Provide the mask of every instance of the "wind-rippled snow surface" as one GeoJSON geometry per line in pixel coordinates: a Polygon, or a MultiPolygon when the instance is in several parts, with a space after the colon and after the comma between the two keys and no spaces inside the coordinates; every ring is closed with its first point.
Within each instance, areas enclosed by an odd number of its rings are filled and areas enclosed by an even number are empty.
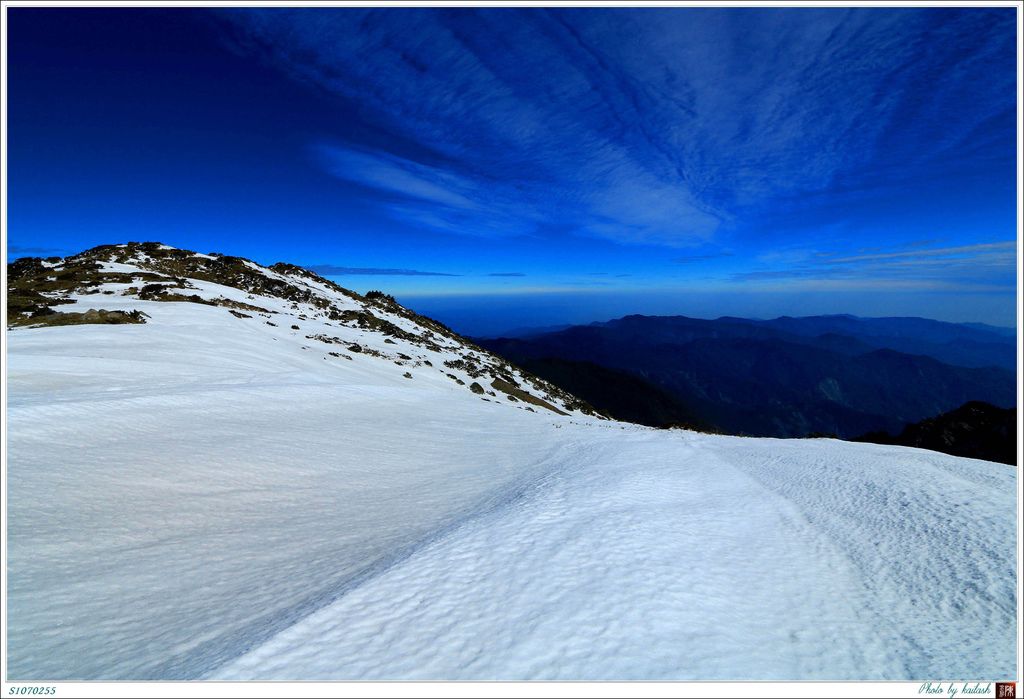
{"type": "Polygon", "coordinates": [[[216,677],[470,679],[907,678],[1012,676],[1015,627],[1012,478],[988,465],[914,452],[897,455],[873,447],[820,443],[791,446],[769,441],[637,433],[614,435],[603,429],[578,447],[580,453],[541,479],[512,503],[472,520],[217,672],[216,677]]]}
{"type": "Polygon", "coordinates": [[[393,363],[370,357],[332,362],[298,334],[195,304],[151,303],[147,325],[42,328],[9,332],[8,573],[9,678],[21,679],[271,678],[276,679],[837,679],[1007,678],[1015,675],[1015,468],[924,451],[823,440],[745,439],[646,429],[580,417],[528,412],[508,402],[481,400],[435,371],[417,370],[409,381],[393,363]]]}

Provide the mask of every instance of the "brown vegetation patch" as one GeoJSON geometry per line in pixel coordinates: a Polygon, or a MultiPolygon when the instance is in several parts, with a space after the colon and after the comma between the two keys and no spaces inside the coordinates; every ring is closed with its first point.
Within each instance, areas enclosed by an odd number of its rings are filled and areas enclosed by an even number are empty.
{"type": "Polygon", "coordinates": [[[550,403],[541,399],[522,389],[517,387],[511,383],[500,378],[497,378],[492,381],[491,386],[496,389],[503,392],[511,399],[517,399],[547,409],[560,415],[568,415],[550,403]]]}
{"type": "Polygon", "coordinates": [[[136,310],[128,312],[116,310],[91,309],[84,312],[70,312],[66,313],[54,312],[38,316],[18,318],[8,324],[13,326],[48,327],[89,324],[138,324],[145,323],[146,315],[140,311],[136,310]]]}

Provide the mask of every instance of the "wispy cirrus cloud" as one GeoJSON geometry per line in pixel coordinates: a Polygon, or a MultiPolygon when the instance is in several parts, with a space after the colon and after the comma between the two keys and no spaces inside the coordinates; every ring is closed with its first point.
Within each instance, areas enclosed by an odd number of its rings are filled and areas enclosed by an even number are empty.
{"type": "Polygon", "coordinates": [[[320,264],[316,265],[308,265],[304,268],[316,273],[327,276],[347,276],[351,275],[368,276],[436,276],[453,277],[462,275],[448,273],[396,268],[381,268],[347,267],[328,264],[320,264]]]}
{"type": "Polygon", "coordinates": [[[499,237],[533,234],[540,216],[528,206],[516,201],[504,185],[485,183],[444,168],[430,165],[386,152],[371,152],[337,144],[317,143],[311,148],[315,161],[334,177],[368,189],[376,194],[380,206],[394,218],[413,225],[466,235],[499,237]]]}
{"type": "Polygon", "coordinates": [[[899,261],[904,264],[917,260],[939,260],[950,261],[967,260],[976,261],[980,259],[1010,262],[1016,252],[1016,241],[1000,241],[995,242],[940,248],[925,248],[918,245],[908,245],[911,249],[890,252],[837,257],[825,255],[823,262],[830,265],[870,262],[891,261],[899,261]]]}
{"type": "Polygon", "coordinates": [[[478,208],[477,204],[464,193],[473,190],[473,182],[444,171],[389,154],[376,154],[320,144],[314,149],[325,170],[336,177],[377,189],[451,208],[472,210],[478,208]]]}
{"type": "Polygon", "coordinates": [[[332,175],[379,192],[390,215],[419,226],[474,235],[528,235],[554,228],[626,243],[688,247],[708,240],[752,208],[841,184],[844,189],[899,187],[910,176],[938,176],[968,139],[992,151],[978,136],[995,120],[1012,118],[1013,73],[987,71],[993,60],[1013,49],[1010,13],[904,9],[829,8],[657,9],[458,8],[336,9],[226,11],[236,50],[259,56],[297,79],[352,103],[376,129],[395,137],[390,145],[344,142],[316,144],[319,164],[332,175]],[[950,118],[949,104],[970,100],[973,109],[950,118]],[[922,70],[944,76],[955,69],[957,79],[929,80],[922,70]],[[929,61],[921,65],[923,41],[928,43],[929,61]]]}
{"type": "Polygon", "coordinates": [[[729,252],[719,252],[721,253],[716,253],[696,255],[689,255],[677,257],[672,259],[672,262],[678,264],[693,264],[718,259],[733,257],[735,253],[729,252]]]}
{"type": "Polygon", "coordinates": [[[901,249],[853,255],[832,252],[810,251],[794,251],[786,259],[787,265],[734,273],[731,280],[741,282],[760,282],[790,280],[804,282],[821,282],[857,284],[877,287],[904,288],[924,288],[986,291],[1014,289],[1017,260],[1017,241],[995,241],[968,245],[927,248],[908,244],[901,249]]]}

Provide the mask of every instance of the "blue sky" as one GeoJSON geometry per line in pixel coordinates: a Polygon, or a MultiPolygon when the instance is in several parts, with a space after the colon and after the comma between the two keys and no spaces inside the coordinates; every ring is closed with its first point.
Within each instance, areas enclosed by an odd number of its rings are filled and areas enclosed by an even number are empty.
{"type": "Polygon", "coordinates": [[[549,9],[339,8],[247,10],[10,8],[8,18],[8,256],[73,252],[99,243],[154,239],[181,247],[304,264],[356,289],[380,288],[469,332],[602,319],[630,312],[765,316],[818,313],[899,314],[1013,325],[1016,272],[1015,10],[1011,8],[773,8],[549,9]]]}

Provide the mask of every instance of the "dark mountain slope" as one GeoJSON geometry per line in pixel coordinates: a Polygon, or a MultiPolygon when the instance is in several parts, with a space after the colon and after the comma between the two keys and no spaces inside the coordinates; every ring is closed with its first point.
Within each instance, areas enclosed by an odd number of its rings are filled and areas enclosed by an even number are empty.
{"type": "Polygon", "coordinates": [[[870,433],[857,437],[856,441],[917,447],[954,455],[1016,465],[1016,410],[997,407],[980,401],[971,401],[952,411],[908,425],[895,437],[887,433],[870,433]]]}
{"type": "Polygon", "coordinates": [[[684,426],[702,430],[713,430],[713,426],[697,418],[693,411],[667,392],[644,380],[627,372],[606,368],[593,363],[551,358],[547,359],[524,359],[519,365],[531,373],[550,382],[579,397],[595,408],[604,412],[617,419],[650,426],[684,426]]]}

